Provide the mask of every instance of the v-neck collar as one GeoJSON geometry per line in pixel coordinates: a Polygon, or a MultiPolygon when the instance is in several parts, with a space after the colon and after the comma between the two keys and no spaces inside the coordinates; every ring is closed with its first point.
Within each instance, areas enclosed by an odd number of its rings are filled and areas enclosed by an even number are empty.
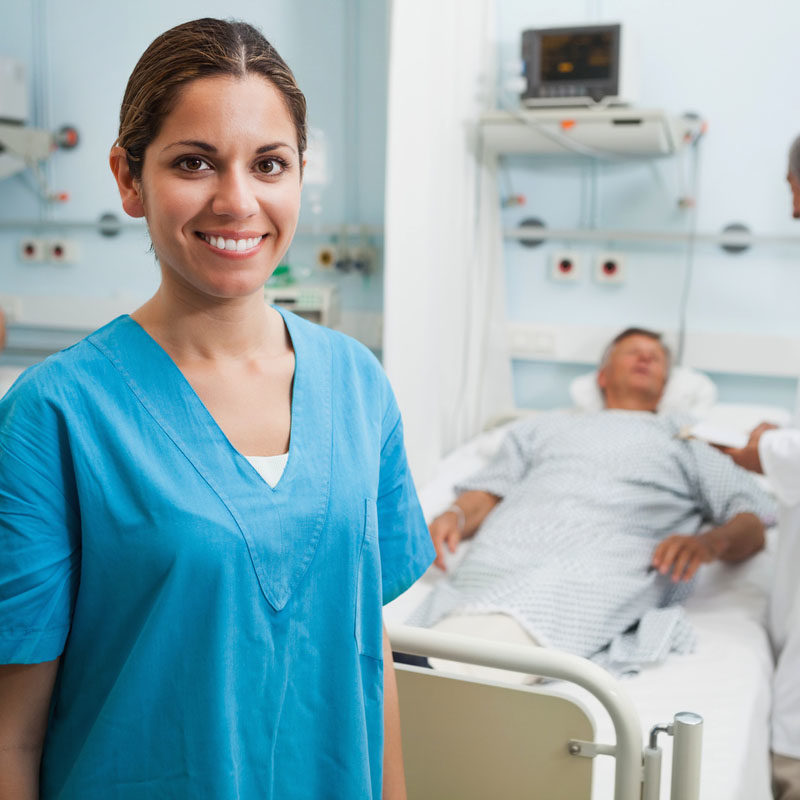
{"type": "Polygon", "coordinates": [[[112,363],[149,414],[229,510],[247,543],[263,594],[276,610],[282,609],[313,558],[325,522],[331,478],[332,442],[332,358],[329,338],[314,325],[278,308],[287,326],[295,354],[289,458],[283,475],[274,488],[266,484],[244,455],[235,449],[168,353],[130,316],[121,316],[88,338],[112,363]]]}

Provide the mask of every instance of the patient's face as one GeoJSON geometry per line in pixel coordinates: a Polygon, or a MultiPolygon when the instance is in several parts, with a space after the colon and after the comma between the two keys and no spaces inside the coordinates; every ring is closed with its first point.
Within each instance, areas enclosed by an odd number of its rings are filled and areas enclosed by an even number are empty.
{"type": "Polygon", "coordinates": [[[635,394],[651,400],[655,408],[663,392],[668,372],[667,358],[664,349],[658,341],[646,336],[636,334],[625,338],[615,346],[610,355],[608,362],[601,372],[599,381],[606,394],[607,402],[611,404],[615,396],[635,394]]]}

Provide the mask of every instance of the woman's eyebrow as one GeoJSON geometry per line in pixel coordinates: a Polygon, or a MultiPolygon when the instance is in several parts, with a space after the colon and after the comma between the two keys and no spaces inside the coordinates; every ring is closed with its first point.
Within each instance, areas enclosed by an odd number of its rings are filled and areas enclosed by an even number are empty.
{"type": "MultiPolygon", "coordinates": [[[[163,148],[162,152],[177,147],[190,147],[198,149],[208,153],[217,153],[217,148],[210,144],[199,140],[181,140],[172,143],[163,148]]],[[[273,151],[282,148],[288,148],[293,152],[297,152],[290,144],[283,142],[276,142],[264,145],[255,150],[255,154],[258,155],[273,151]]]]}
{"type": "Polygon", "coordinates": [[[267,145],[264,145],[256,149],[256,154],[261,154],[279,149],[283,147],[295,152],[295,148],[293,148],[290,144],[283,142],[278,142],[267,145]]]}
{"type": "Polygon", "coordinates": [[[171,143],[162,149],[162,152],[177,147],[182,147],[186,146],[195,148],[210,153],[216,153],[217,151],[214,146],[205,142],[198,140],[182,140],[171,143]]]}

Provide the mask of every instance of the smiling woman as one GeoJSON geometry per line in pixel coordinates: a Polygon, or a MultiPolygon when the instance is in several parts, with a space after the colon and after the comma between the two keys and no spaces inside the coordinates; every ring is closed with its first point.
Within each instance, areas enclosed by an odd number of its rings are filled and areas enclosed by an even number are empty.
{"type": "Polygon", "coordinates": [[[409,586],[432,561],[433,551],[406,462],[400,413],[382,369],[366,349],[346,337],[264,304],[263,287],[289,246],[298,220],[305,146],[305,101],[285,63],[258,31],[243,23],[204,19],[180,25],[157,38],[144,53],[128,82],[110,162],[126,213],[146,219],[162,278],[158,291],[146,304],[27,372],[0,403],[0,786],[0,798],[277,798],[292,797],[405,797],[393,672],[380,607],[409,586]]]}

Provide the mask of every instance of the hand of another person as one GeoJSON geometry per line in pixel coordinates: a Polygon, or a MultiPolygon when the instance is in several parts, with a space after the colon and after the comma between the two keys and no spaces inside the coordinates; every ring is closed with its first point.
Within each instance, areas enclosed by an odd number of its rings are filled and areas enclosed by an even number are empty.
{"type": "Polygon", "coordinates": [[[653,554],[652,564],[663,576],[672,571],[671,579],[673,582],[688,581],[693,577],[701,565],[715,560],[716,554],[708,538],[703,534],[691,535],[673,534],[660,542],[653,554]]]}
{"type": "Polygon", "coordinates": [[[437,554],[434,565],[445,572],[445,548],[451,553],[455,552],[462,538],[462,531],[460,527],[460,519],[456,512],[448,510],[433,520],[429,527],[429,531],[437,554]]]}
{"type": "Polygon", "coordinates": [[[751,432],[747,444],[742,448],[734,448],[718,446],[720,451],[730,456],[736,464],[750,471],[758,473],[763,473],[763,469],[761,464],[758,447],[760,439],[764,432],[779,427],[770,423],[762,422],[751,432]]]}

